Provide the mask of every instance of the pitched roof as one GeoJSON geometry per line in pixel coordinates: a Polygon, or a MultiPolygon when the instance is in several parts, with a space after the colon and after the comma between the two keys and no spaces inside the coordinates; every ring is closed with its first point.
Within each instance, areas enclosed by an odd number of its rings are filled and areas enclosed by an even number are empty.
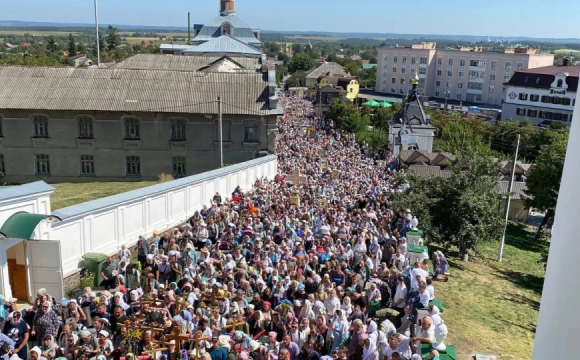
{"type": "Polygon", "coordinates": [[[255,37],[253,29],[245,23],[234,14],[232,14],[225,16],[218,16],[202,26],[199,34],[192,40],[197,41],[208,41],[212,38],[218,37],[222,35],[221,27],[226,22],[231,25],[231,35],[241,41],[247,44],[261,44],[261,41],[255,37]]]}
{"type": "MultiPolygon", "coordinates": [[[[525,192],[528,189],[525,182],[514,182],[513,183],[511,200],[520,200],[525,199],[528,197],[525,192]]],[[[498,184],[498,191],[502,194],[507,194],[509,186],[509,181],[500,181],[498,184]]]]}
{"type": "Polygon", "coordinates": [[[255,57],[231,56],[188,56],[174,55],[152,54],[137,54],[116,64],[112,67],[119,69],[165,70],[180,71],[197,71],[213,64],[222,59],[227,58],[239,64],[243,67],[250,70],[257,70],[261,68],[260,59],[255,57]]]}
{"type": "Polygon", "coordinates": [[[446,152],[439,152],[441,153],[436,153],[436,156],[432,159],[431,164],[432,165],[437,165],[443,161],[447,159],[448,160],[453,161],[455,160],[455,156],[453,154],[446,152]]]}
{"type": "Polygon", "coordinates": [[[434,176],[441,177],[441,172],[440,167],[436,166],[422,165],[412,165],[410,166],[409,166],[408,170],[416,172],[419,176],[425,177],[430,176],[434,176]]]}
{"type": "Polygon", "coordinates": [[[261,51],[252,46],[251,46],[237,38],[227,35],[222,35],[218,37],[214,37],[199,45],[187,49],[181,52],[186,55],[191,54],[235,54],[259,56],[261,55],[261,51]]]}
{"type": "Polygon", "coordinates": [[[400,127],[404,121],[411,128],[414,126],[424,128],[435,128],[430,123],[428,118],[425,113],[419,97],[417,93],[417,86],[413,85],[411,92],[406,101],[398,112],[394,117],[394,121],[390,124],[394,127],[400,127]]]}
{"type": "Polygon", "coordinates": [[[525,69],[515,72],[508,82],[504,85],[520,86],[534,88],[544,88],[549,89],[555,80],[555,75],[559,73],[565,73],[569,75],[566,78],[566,82],[568,86],[568,91],[577,91],[579,82],[580,68],[576,66],[549,66],[543,67],[529,69],[525,69]]]}
{"type": "Polygon", "coordinates": [[[339,74],[343,76],[349,76],[348,72],[340,65],[334,62],[328,62],[322,64],[316,68],[309,71],[305,78],[316,78],[316,79],[320,76],[334,76],[339,74]]]}
{"type": "Polygon", "coordinates": [[[428,165],[429,164],[430,164],[432,160],[436,158],[438,155],[438,153],[429,153],[428,151],[422,150],[413,150],[413,153],[407,158],[406,162],[412,162],[419,158],[423,156],[423,157],[427,158],[428,165]]]}
{"type": "Polygon", "coordinates": [[[217,114],[216,100],[219,95],[222,99],[222,110],[224,114],[242,114],[269,115],[267,82],[261,73],[228,73],[151,70],[61,68],[49,67],[22,67],[2,66],[0,70],[0,109],[71,110],[95,111],[144,112],[171,112],[199,114],[217,114]]]}

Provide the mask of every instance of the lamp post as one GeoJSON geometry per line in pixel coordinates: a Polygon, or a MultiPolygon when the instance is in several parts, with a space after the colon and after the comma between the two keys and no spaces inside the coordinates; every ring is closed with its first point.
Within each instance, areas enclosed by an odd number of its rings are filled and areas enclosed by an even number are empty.
{"type": "Polygon", "coordinates": [[[97,0],[94,0],[94,7],[95,19],[96,37],[97,57],[97,66],[100,67],[101,58],[100,57],[100,41],[98,23],[98,15],[97,0]]]}
{"type": "Polygon", "coordinates": [[[444,94],[445,96],[445,100],[444,111],[447,112],[448,110],[448,101],[450,94],[449,88],[448,87],[444,94]]]}

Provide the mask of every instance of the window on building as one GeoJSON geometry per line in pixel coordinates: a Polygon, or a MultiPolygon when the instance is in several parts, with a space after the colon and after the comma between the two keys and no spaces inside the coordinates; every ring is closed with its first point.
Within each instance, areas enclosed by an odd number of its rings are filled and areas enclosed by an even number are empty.
{"type": "Polygon", "coordinates": [[[517,63],[516,68],[517,72],[518,71],[522,70],[523,66],[523,63],[517,63]]]}
{"type": "Polygon", "coordinates": [[[176,178],[181,177],[185,177],[186,175],[186,158],[182,156],[174,156],[172,159],[172,175],[176,178]]]}
{"type": "Polygon", "coordinates": [[[89,155],[88,154],[84,155],[80,155],[80,175],[83,176],[94,176],[95,174],[94,158],[93,155],[89,155]]]}
{"type": "Polygon", "coordinates": [[[538,102],[539,100],[539,95],[535,94],[531,94],[530,97],[530,101],[533,102],[538,102]]]}
{"type": "Polygon", "coordinates": [[[452,71],[449,70],[447,73],[448,78],[449,77],[452,77],[453,75],[452,71]]]}
{"type": "Polygon", "coordinates": [[[437,70],[437,76],[442,76],[442,71],[441,70],[437,70]]]}
{"type": "Polygon", "coordinates": [[[529,82],[529,77],[527,74],[524,78],[524,84],[528,84],[529,82]]]}
{"type": "Polygon", "coordinates": [[[81,139],[92,139],[94,138],[93,131],[93,118],[88,116],[80,116],[82,117],[78,117],[78,138],[81,139]]]}
{"type": "Polygon", "coordinates": [[[528,98],[528,94],[526,93],[520,93],[519,96],[519,100],[526,101],[527,101],[528,98]]]}
{"type": "Polygon", "coordinates": [[[182,141],[186,140],[186,120],[184,119],[172,119],[171,122],[171,140],[176,141],[182,141]]]}
{"type": "Polygon", "coordinates": [[[553,97],[552,99],[552,103],[555,104],[562,104],[562,98],[560,97],[553,97]]]}
{"type": "Polygon", "coordinates": [[[424,87],[425,89],[425,79],[420,79],[419,82],[418,87],[423,89],[424,87]]]}
{"type": "Polygon", "coordinates": [[[506,62],[505,65],[505,70],[507,71],[511,71],[511,62],[506,62]]]}
{"type": "Polygon", "coordinates": [[[405,64],[406,64],[407,60],[407,58],[408,57],[404,56],[402,58],[402,63],[405,64]]]}
{"type": "Polygon", "coordinates": [[[426,73],[426,69],[424,68],[420,68],[419,71],[419,75],[425,75],[426,73]]]}
{"type": "Polygon", "coordinates": [[[563,121],[567,122],[569,117],[569,115],[567,114],[562,114],[562,121],[563,121]]]}
{"type": "Polygon", "coordinates": [[[465,73],[460,71],[458,76],[460,77],[458,78],[463,78],[464,74],[465,73]]]}
{"type": "Polygon", "coordinates": [[[438,87],[442,84],[441,83],[438,79],[436,82],[436,86],[438,87]]]}
{"type": "Polygon", "coordinates": [[[393,66],[392,73],[396,73],[397,72],[397,68],[395,66],[394,68],[393,66]]]}
{"type": "Polygon", "coordinates": [[[33,135],[34,137],[43,138],[47,138],[48,136],[48,116],[42,115],[38,115],[33,117],[33,135]]]}
{"type": "Polygon", "coordinates": [[[446,89],[449,89],[451,86],[451,82],[446,82],[446,89]]]}
{"type": "Polygon", "coordinates": [[[125,139],[132,140],[139,140],[140,138],[140,122],[138,118],[134,117],[125,117],[124,119],[125,133],[125,139]]]}
{"type": "Polygon", "coordinates": [[[427,64],[428,60],[428,58],[426,57],[421,57],[420,60],[420,64],[427,64]]]}
{"type": "Polygon", "coordinates": [[[463,67],[466,65],[466,60],[464,59],[460,59],[460,66],[463,67]]]}
{"type": "Polygon", "coordinates": [[[539,77],[537,77],[535,81],[535,84],[538,85],[540,84],[541,78],[539,77]]]}
{"type": "Polygon", "coordinates": [[[400,94],[403,95],[404,95],[404,90],[402,87],[400,90],[400,94]]]}
{"type": "Polygon", "coordinates": [[[490,74],[490,81],[495,81],[495,74],[490,74]]]}
{"type": "Polygon", "coordinates": [[[525,116],[526,114],[526,109],[524,108],[516,108],[516,115],[521,116],[525,116]]]}
{"type": "Polygon", "coordinates": [[[259,142],[259,123],[257,122],[249,122],[244,125],[244,142],[259,142]]]}
{"type": "Polygon", "coordinates": [[[491,64],[491,69],[496,69],[497,67],[497,61],[492,61],[491,64]]]}
{"type": "Polygon", "coordinates": [[[37,154],[36,156],[35,154],[36,175],[50,175],[50,164],[49,155],[45,154],[37,154]]]}
{"type": "Polygon", "coordinates": [[[505,83],[509,82],[510,78],[509,76],[504,76],[503,82],[505,83]]]}
{"type": "Polygon", "coordinates": [[[396,91],[394,87],[391,87],[390,91],[391,89],[390,93],[394,94],[395,92],[396,94],[396,91]]]}
{"type": "Polygon", "coordinates": [[[393,63],[397,63],[398,62],[398,58],[399,57],[395,56],[393,58],[393,63]]]}
{"type": "Polygon", "coordinates": [[[552,116],[552,120],[557,120],[561,121],[562,119],[562,115],[564,114],[560,113],[553,113],[552,116]]]}
{"type": "Polygon", "coordinates": [[[440,97],[440,92],[438,91],[435,92],[435,97],[440,97]]]}
{"type": "Polygon", "coordinates": [[[552,98],[549,96],[542,96],[541,98],[541,102],[544,103],[550,103],[552,102],[552,98]]]}
{"type": "Polygon", "coordinates": [[[485,61],[477,60],[470,60],[470,66],[477,67],[481,67],[485,68],[486,67],[486,63],[485,61]]]}
{"type": "Polygon", "coordinates": [[[448,64],[449,66],[453,66],[453,58],[449,58],[448,60],[448,64]]]}
{"type": "Polygon", "coordinates": [[[416,58],[415,57],[411,57],[411,64],[415,64],[416,62],[416,58]]]}
{"type": "Polygon", "coordinates": [[[442,65],[442,58],[438,58],[437,61],[437,65],[442,65]]]}
{"type": "Polygon", "coordinates": [[[463,87],[463,83],[458,83],[457,86],[458,89],[462,89],[463,87]]]}
{"type": "Polygon", "coordinates": [[[222,35],[231,35],[231,24],[226,22],[226,23],[223,24],[222,29],[222,35]]]}
{"type": "Polygon", "coordinates": [[[391,82],[393,85],[396,84],[396,78],[392,78],[391,81],[391,82]]]}
{"type": "Polygon", "coordinates": [[[388,61],[388,55],[385,55],[383,59],[384,63],[387,63],[388,61]]]}
{"type": "Polygon", "coordinates": [[[538,111],[536,110],[528,109],[527,112],[527,117],[532,118],[538,117],[537,116],[538,111]]]}
{"type": "Polygon", "coordinates": [[[400,79],[400,84],[403,85],[405,84],[405,79],[400,79]]]}
{"type": "Polygon", "coordinates": [[[326,104],[330,104],[332,101],[332,96],[329,94],[327,94],[326,97],[326,104]]]}
{"type": "Polygon", "coordinates": [[[492,95],[488,95],[487,97],[487,101],[485,101],[489,104],[494,104],[494,99],[492,95]]]}
{"type": "Polygon", "coordinates": [[[140,163],[140,157],[136,156],[127,156],[126,159],[126,176],[141,176],[140,163]]]}
{"type": "Polygon", "coordinates": [[[483,90],[483,85],[482,83],[478,83],[470,82],[469,81],[467,89],[478,90],[483,90]]]}
{"type": "Polygon", "coordinates": [[[456,100],[462,100],[462,95],[459,91],[456,95],[456,100]]]}
{"type": "Polygon", "coordinates": [[[560,78],[557,82],[557,87],[560,88],[563,86],[563,80],[561,79],[560,78]]]}
{"type": "Polygon", "coordinates": [[[564,98],[562,98],[562,104],[565,105],[570,105],[571,103],[571,99],[566,97],[564,98]]]}
{"type": "Polygon", "coordinates": [[[5,167],[4,155],[2,154],[0,154],[0,176],[2,176],[6,174],[5,167]]]}
{"type": "Polygon", "coordinates": [[[402,68],[401,69],[401,73],[404,73],[402,74],[406,73],[406,68],[404,67],[402,68]]]}
{"type": "Polygon", "coordinates": [[[490,94],[494,92],[495,87],[492,85],[491,84],[488,88],[488,93],[490,93],[490,94]]]}

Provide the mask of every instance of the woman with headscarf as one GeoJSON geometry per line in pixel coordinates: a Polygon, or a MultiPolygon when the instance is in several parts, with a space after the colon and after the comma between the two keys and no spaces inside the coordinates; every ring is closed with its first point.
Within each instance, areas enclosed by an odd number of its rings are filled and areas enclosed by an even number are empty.
{"type": "Polygon", "coordinates": [[[306,319],[309,321],[313,321],[316,317],[314,312],[312,303],[310,300],[306,299],[303,306],[300,311],[298,318],[300,321],[304,319],[306,319]]]}
{"type": "Polygon", "coordinates": [[[359,341],[361,344],[363,348],[363,353],[362,360],[379,360],[378,352],[377,349],[375,341],[366,334],[362,334],[359,339],[359,341]]]}
{"type": "Polygon", "coordinates": [[[262,311],[258,310],[256,310],[252,316],[248,319],[249,330],[249,334],[253,337],[261,333],[265,330],[264,321],[262,311]]]}
{"type": "Polygon", "coordinates": [[[342,346],[344,342],[348,336],[349,329],[349,325],[341,309],[335,311],[333,318],[331,320],[331,326],[329,329],[330,335],[333,340],[331,350],[330,348],[330,353],[342,346]]]}
{"type": "Polygon", "coordinates": [[[50,301],[44,301],[42,305],[41,310],[37,312],[34,318],[32,328],[31,335],[36,335],[37,339],[42,340],[45,335],[51,335],[56,336],[61,323],[58,317],[56,312],[52,309],[52,305],[50,301]]]}
{"type": "Polygon", "coordinates": [[[176,303],[175,296],[173,290],[170,290],[165,294],[163,306],[166,310],[167,312],[170,316],[168,317],[172,318],[175,314],[175,305],[176,307],[175,301],[176,303]]]}
{"type": "Polygon", "coordinates": [[[110,302],[109,309],[109,313],[113,315],[116,306],[120,306],[123,310],[124,314],[128,310],[130,306],[127,304],[125,302],[123,293],[117,291],[114,295],[113,300],[114,301],[110,302]]]}
{"type": "Polygon", "coordinates": [[[433,329],[434,328],[441,324],[443,321],[440,315],[440,309],[435,305],[430,305],[429,308],[429,316],[432,320],[433,329]]]}
{"type": "Polygon", "coordinates": [[[29,327],[27,323],[22,319],[22,314],[18,311],[13,311],[8,317],[5,323],[3,328],[2,333],[9,337],[13,340],[15,344],[14,348],[14,352],[20,359],[25,360],[27,359],[27,345],[29,337],[29,327]]]}
{"type": "Polygon", "coordinates": [[[343,298],[343,302],[341,306],[341,309],[347,318],[352,314],[353,308],[350,296],[346,296],[343,298]]]}

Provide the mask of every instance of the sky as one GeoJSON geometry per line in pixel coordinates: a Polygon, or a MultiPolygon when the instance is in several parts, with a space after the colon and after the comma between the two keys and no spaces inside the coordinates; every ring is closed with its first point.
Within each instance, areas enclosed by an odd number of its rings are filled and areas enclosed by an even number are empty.
{"type": "MultiPolygon", "coordinates": [[[[236,14],[249,25],[263,30],[395,33],[459,35],[474,35],[495,37],[506,36],[518,36],[552,38],[580,38],[580,0],[561,0],[557,3],[545,0],[415,0],[411,1],[393,0],[287,0],[236,0],[236,14]]],[[[143,25],[187,27],[187,11],[192,13],[192,23],[205,23],[219,14],[219,0],[98,0],[99,22],[104,24],[143,25]]],[[[90,23],[94,21],[93,0],[0,0],[0,20],[10,20],[79,23],[90,23]]]]}

